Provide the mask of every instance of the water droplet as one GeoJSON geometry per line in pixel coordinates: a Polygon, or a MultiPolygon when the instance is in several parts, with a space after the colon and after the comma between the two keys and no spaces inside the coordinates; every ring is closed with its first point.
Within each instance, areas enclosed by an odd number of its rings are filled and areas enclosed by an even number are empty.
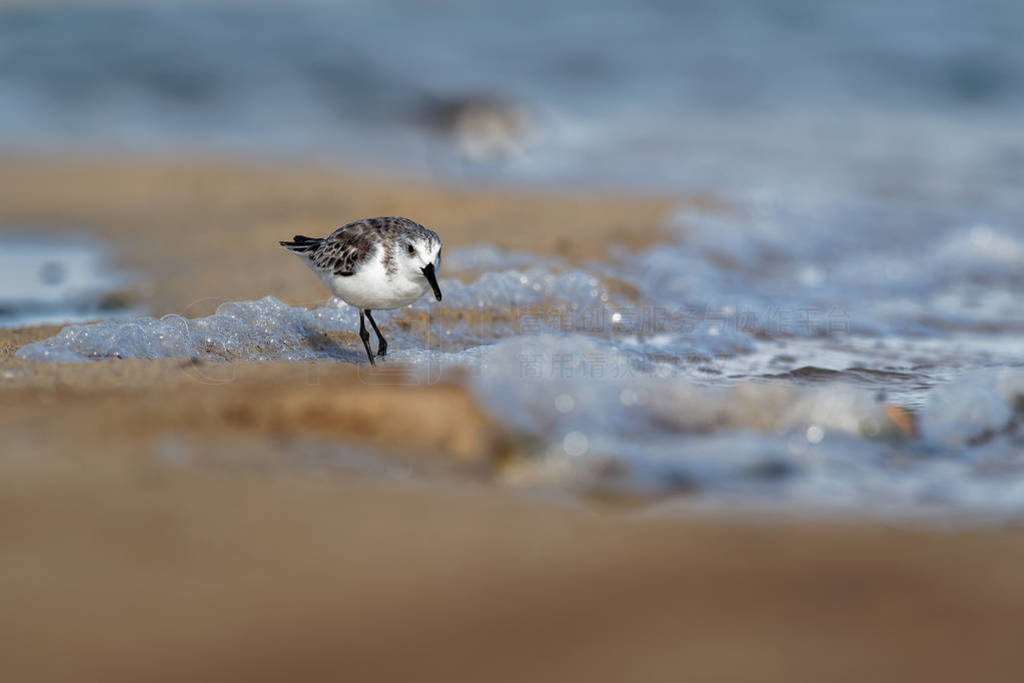
{"type": "Polygon", "coordinates": [[[561,413],[568,413],[572,412],[575,406],[575,400],[573,396],[563,393],[555,397],[554,401],[556,410],[561,413]]]}
{"type": "Polygon", "coordinates": [[[895,280],[900,280],[906,278],[908,269],[902,261],[892,260],[885,263],[885,274],[888,279],[895,280]]]}
{"type": "Polygon", "coordinates": [[[825,436],[825,432],[823,428],[817,425],[811,425],[807,430],[805,435],[808,442],[812,444],[816,444],[821,442],[825,436]]]}
{"type": "Polygon", "coordinates": [[[825,274],[820,268],[809,265],[800,270],[799,276],[800,282],[804,285],[810,287],[816,287],[822,284],[825,279],[825,274]]]}
{"type": "Polygon", "coordinates": [[[578,431],[571,431],[564,436],[563,443],[563,449],[568,456],[575,457],[582,456],[589,450],[589,440],[586,435],[578,431]]]}
{"type": "Polygon", "coordinates": [[[971,228],[970,233],[970,237],[971,241],[974,246],[983,248],[987,246],[992,242],[993,236],[993,230],[988,225],[980,224],[971,228]]]}

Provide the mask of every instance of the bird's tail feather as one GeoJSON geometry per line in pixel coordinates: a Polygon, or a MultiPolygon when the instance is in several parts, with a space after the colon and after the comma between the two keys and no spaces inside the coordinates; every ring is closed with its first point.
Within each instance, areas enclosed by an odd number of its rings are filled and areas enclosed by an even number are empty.
{"type": "Polygon", "coordinates": [[[299,255],[311,255],[320,245],[324,240],[321,238],[311,238],[301,235],[295,235],[292,241],[280,241],[280,245],[290,251],[299,255]]]}

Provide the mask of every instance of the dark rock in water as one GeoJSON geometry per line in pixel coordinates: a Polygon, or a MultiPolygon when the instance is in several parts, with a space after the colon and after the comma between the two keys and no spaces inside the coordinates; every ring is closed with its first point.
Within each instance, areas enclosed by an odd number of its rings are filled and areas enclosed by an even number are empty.
{"type": "Polygon", "coordinates": [[[750,467],[748,471],[749,476],[754,479],[774,481],[788,477],[796,473],[798,469],[791,463],[783,460],[775,459],[769,459],[757,463],[750,467]]]}
{"type": "Polygon", "coordinates": [[[944,78],[954,96],[960,101],[971,104],[986,104],[1000,98],[1007,89],[1013,78],[1012,73],[995,59],[986,55],[959,55],[947,61],[944,73],[944,78]]]}
{"type": "Polygon", "coordinates": [[[698,493],[701,489],[700,482],[690,473],[678,470],[672,470],[667,473],[662,482],[667,492],[675,494],[693,494],[698,493]]]}
{"type": "Polygon", "coordinates": [[[104,312],[129,310],[135,306],[136,302],[134,297],[131,293],[124,291],[116,291],[103,294],[97,301],[97,309],[104,312]]]}
{"type": "Polygon", "coordinates": [[[66,267],[62,263],[55,261],[49,261],[42,264],[39,269],[39,278],[40,282],[46,285],[55,286],[61,284],[66,278],[66,267]]]}

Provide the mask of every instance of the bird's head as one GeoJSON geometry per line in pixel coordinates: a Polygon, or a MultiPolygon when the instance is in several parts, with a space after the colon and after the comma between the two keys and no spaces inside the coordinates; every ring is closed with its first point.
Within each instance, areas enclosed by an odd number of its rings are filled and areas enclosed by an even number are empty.
{"type": "Polygon", "coordinates": [[[438,301],[442,301],[442,295],[436,279],[441,267],[441,242],[435,235],[424,235],[404,239],[399,247],[397,258],[401,269],[410,280],[417,281],[425,280],[429,285],[438,301]]]}

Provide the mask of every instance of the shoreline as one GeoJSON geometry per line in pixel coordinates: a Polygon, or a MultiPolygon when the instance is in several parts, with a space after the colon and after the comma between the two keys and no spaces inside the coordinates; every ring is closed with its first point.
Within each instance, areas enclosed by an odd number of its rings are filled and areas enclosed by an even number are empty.
{"type": "Polygon", "coordinates": [[[612,245],[634,250],[648,247],[669,238],[664,222],[681,206],[688,204],[711,211],[726,211],[726,205],[712,196],[612,196],[607,193],[477,189],[388,178],[301,164],[274,166],[269,162],[236,162],[206,159],[165,161],[130,157],[118,160],[74,157],[67,161],[43,157],[10,157],[0,162],[0,230],[29,228],[56,235],[72,230],[115,246],[118,266],[145,278],[129,296],[157,316],[170,312],[196,317],[211,314],[216,302],[257,299],[270,293],[289,304],[327,300],[320,284],[298,263],[285,258],[277,242],[294,234],[325,235],[348,221],[367,216],[407,215],[439,232],[449,248],[485,242],[504,249],[559,256],[571,262],[603,258],[612,245]]]}
{"type": "MultiPolygon", "coordinates": [[[[338,363],[246,362],[195,364],[183,360],[40,363],[13,358],[17,346],[54,334],[60,326],[0,329],[0,509],[3,672],[13,680],[79,681],[264,680],[357,673],[372,680],[624,680],[846,680],[1015,680],[1024,663],[1014,629],[1024,611],[1024,569],[1019,528],[928,529],[862,520],[647,515],[571,497],[524,493],[503,480],[502,470],[529,448],[482,411],[457,374],[430,385],[373,384],[361,367],[338,363]]],[[[405,212],[438,229],[451,247],[482,242],[575,260],[602,258],[611,242],[639,250],[667,238],[662,222],[685,200],[724,211],[714,198],[641,198],[434,187],[306,167],[245,167],[226,162],[7,159],[0,163],[0,225],[56,231],[65,225],[117,246],[118,265],[147,276],[134,297],[154,313],[209,314],[204,297],[252,299],[269,293],[291,303],[326,299],[320,283],[276,245],[281,236],[324,233],[349,217],[405,212]]]]}

